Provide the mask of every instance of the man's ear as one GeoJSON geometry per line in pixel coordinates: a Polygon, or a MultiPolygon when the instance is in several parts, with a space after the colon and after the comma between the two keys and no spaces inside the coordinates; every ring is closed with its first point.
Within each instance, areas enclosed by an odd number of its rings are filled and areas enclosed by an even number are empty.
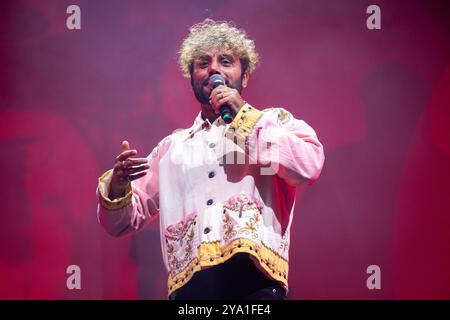
{"type": "Polygon", "coordinates": [[[242,87],[245,88],[246,88],[248,83],[249,77],[249,73],[246,71],[245,71],[242,77],[242,87]]]}

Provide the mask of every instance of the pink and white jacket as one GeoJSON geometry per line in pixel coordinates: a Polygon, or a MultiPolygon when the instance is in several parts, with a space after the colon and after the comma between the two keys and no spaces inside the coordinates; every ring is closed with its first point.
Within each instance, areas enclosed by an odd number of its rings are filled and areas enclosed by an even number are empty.
{"type": "Polygon", "coordinates": [[[113,200],[108,199],[109,187],[113,170],[108,171],[99,178],[98,193],[99,197],[98,216],[101,224],[112,236],[119,236],[135,232],[159,216],[163,259],[168,272],[168,295],[189,282],[195,272],[224,262],[237,253],[248,253],[257,267],[269,277],[281,283],[288,290],[288,257],[290,238],[290,230],[295,204],[296,187],[312,184],[319,176],[324,162],[323,148],[312,128],[302,120],[297,120],[283,108],[271,108],[261,111],[245,103],[231,124],[225,124],[220,117],[211,124],[199,114],[191,128],[176,131],[162,140],[153,150],[148,157],[150,167],[146,176],[132,182],[125,197],[113,200]]]}

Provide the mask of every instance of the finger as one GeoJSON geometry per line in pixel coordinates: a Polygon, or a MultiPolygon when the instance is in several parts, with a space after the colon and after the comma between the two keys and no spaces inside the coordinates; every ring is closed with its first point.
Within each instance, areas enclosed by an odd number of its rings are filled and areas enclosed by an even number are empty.
{"type": "Polygon", "coordinates": [[[212,90],[210,97],[219,96],[217,95],[224,94],[231,91],[232,89],[227,87],[223,85],[221,85],[212,90]]]}
{"type": "Polygon", "coordinates": [[[122,151],[130,150],[130,148],[129,144],[127,140],[124,140],[122,143],[122,151]]]}
{"type": "Polygon", "coordinates": [[[142,166],[130,167],[126,168],[125,171],[127,175],[129,175],[137,173],[142,171],[150,169],[148,165],[140,165],[142,166]]]}
{"type": "Polygon", "coordinates": [[[212,90],[211,94],[210,95],[210,99],[218,98],[220,95],[228,91],[229,88],[228,88],[224,86],[219,86],[212,90]]]}
{"type": "Polygon", "coordinates": [[[234,94],[234,91],[231,89],[227,88],[227,90],[225,90],[217,91],[216,95],[213,96],[213,99],[217,99],[217,103],[218,102],[225,97],[226,97],[230,96],[234,94]]]}
{"type": "Polygon", "coordinates": [[[218,98],[218,103],[221,103],[223,100],[224,99],[229,97],[232,96],[232,93],[228,92],[223,92],[225,93],[220,93],[219,97],[218,98]]]}
{"type": "Polygon", "coordinates": [[[135,149],[131,150],[124,151],[116,157],[115,161],[121,161],[125,160],[131,156],[132,156],[137,154],[137,150],[133,150],[135,149]]]}
{"type": "Polygon", "coordinates": [[[226,90],[230,88],[225,85],[220,85],[215,88],[216,89],[220,91],[226,90]]]}
{"type": "Polygon", "coordinates": [[[128,176],[128,180],[131,181],[138,179],[146,175],[147,173],[147,171],[142,172],[137,174],[131,175],[128,176]]]}
{"type": "Polygon", "coordinates": [[[146,158],[129,158],[125,160],[126,167],[127,166],[132,167],[130,166],[135,166],[143,164],[148,164],[148,159],[146,158]]]}
{"type": "Polygon", "coordinates": [[[119,167],[119,169],[127,171],[129,168],[133,168],[140,165],[148,165],[148,160],[145,158],[138,158],[132,159],[130,158],[123,161],[117,161],[117,163],[119,167]]]}
{"type": "Polygon", "coordinates": [[[219,99],[217,103],[219,110],[221,106],[227,103],[231,100],[230,97],[231,96],[224,96],[224,97],[219,99]]]}
{"type": "Polygon", "coordinates": [[[211,95],[209,101],[209,103],[215,112],[216,113],[220,112],[219,111],[219,100],[223,94],[219,91],[215,91],[214,94],[211,95]]]}

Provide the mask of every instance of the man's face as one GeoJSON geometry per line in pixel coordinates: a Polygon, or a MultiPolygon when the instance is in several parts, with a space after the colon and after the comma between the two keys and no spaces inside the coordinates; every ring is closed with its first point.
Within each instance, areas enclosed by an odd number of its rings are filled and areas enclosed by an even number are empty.
{"type": "Polygon", "coordinates": [[[213,89],[209,84],[209,77],[214,74],[220,74],[225,77],[226,84],[228,87],[236,89],[240,93],[247,85],[248,79],[248,75],[245,71],[243,74],[241,63],[238,56],[232,53],[232,51],[225,49],[212,49],[207,51],[196,59],[193,62],[191,78],[191,83],[196,99],[202,104],[209,104],[209,97],[213,89]]]}

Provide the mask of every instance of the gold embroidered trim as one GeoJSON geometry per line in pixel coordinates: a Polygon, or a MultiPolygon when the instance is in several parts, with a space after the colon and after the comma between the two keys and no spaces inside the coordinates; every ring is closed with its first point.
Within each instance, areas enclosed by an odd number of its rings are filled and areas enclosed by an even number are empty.
{"type": "Polygon", "coordinates": [[[264,271],[266,275],[275,280],[281,282],[287,291],[288,285],[288,261],[283,258],[263,243],[259,245],[248,239],[242,238],[236,239],[226,246],[221,248],[219,241],[206,243],[201,243],[198,248],[197,257],[193,258],[182,271],[172,277],[169,272],[168,283],[168,297],[176,290],[180,288],[188,282],[193,276],[197,272],[203,269],[223,263],[238,253],[248,253],[253,258],[252,260],[257,263],[257,266],[264,271]]]}
{"type": "Polygon", "coordinates": [[[239,139],[244,139],[249,136],[255,125],[262,115],[262,111],[259,110],[246,103],[238,112],[230,125],[229,130],[228,136],[230,132],[233,134],[239,139]]]}
{"type": "Polygon", "coordinates": [[[101,206],[108,210],[117,210],[123,208],[131,203],[132,193],[131,183],[126,190],[126,196],[112,200],[111,201],[108,197],[112,175],[113,170],[111,169],[103,174],[98,180],[99,180],[98,186],[99,202],[101,206]]]}

